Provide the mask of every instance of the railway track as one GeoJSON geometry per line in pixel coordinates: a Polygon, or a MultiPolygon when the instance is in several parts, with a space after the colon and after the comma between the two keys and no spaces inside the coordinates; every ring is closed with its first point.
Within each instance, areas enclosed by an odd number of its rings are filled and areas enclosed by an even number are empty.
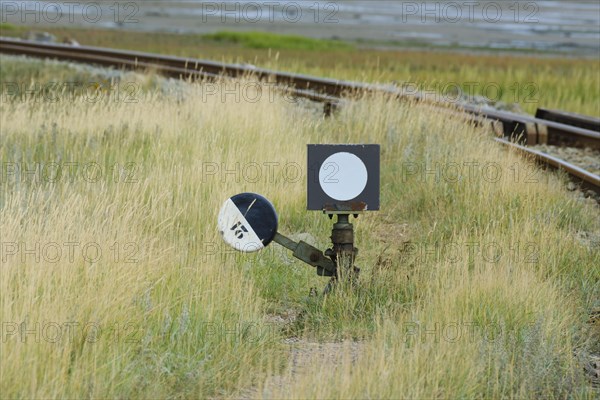
{"type": "MultiPolygon", "coordinates": [[[[588,131],[600,133],[600,118],[591,117],[563,111],[538,108],[536,114],[536,118],[554,122],[584,129],[588,131]]],[[[594,147],[593,143],[591,143],[584,138],[580,137],[574,137],[569,135],[565,135],[559,130],[549,127],[549,139],[547,144],[554,145],[564,145],[576,147],[583,145],[590,145],[590,147],[594,147]],[[584,141],[577,144],[577,140],[584,141]]]]}
{"type": "Polygon", "coordinates": [[[524,115],[436,100],[420,94],[406,92],[396,87],[322,78],[298,74],[286,73],[243,65],[219,63],[211,61],[105,48],[41,43],[0,37],[0,53],[65,60],[131,70],[140,69],[150,69],[166,76],[184,79],[216,79],[223,76],[235,78],[252,75],[262,80],[272,82],[291,91],[293,95],[324,104],[324,114],[329,114],[342,102],[344,97],[360,94],[384,94],[397,99],[424,102],[442,111],[457,115],[468,115],[468,120],[478,124],[488,124],[497,135],[506,138],[497,141],[527,153],[538,161],[553,168],[563,169],[585,189],[592,190],[600,196],[600,177],[564,161],[520,145],[556,144],[600,149],[600,119],[558,111],[538,109],[536,116],[524,115]],[[522,144],[515,144],[505,139],[517,140],[522,144]]]}
{"type": "Polygon", "coordinates": [[[509,148],[523,153],[528,156],[533,158],[537,162],[553,169],[558,169],[563,170],[570,176],[572,180],[581,185],[582,190],[591,190],[600,195],[600,177],[570,163],[558,158],[524,146],[509,141],[505,139],[496,138],[495,141],[509,148]]]}

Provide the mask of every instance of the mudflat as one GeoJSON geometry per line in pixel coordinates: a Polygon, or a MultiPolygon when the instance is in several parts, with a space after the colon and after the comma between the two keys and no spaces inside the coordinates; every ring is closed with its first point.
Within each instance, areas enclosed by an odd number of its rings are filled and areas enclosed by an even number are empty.
{"type": "Polygon", "coordinates": [[[440,46],[500,49],[525,49],[594,54],[600,52],[600,4],[596,1],[476,1],[382,1],[378,0],[334,1],[301,0],[291,1],[221,1],[196,2],[184,1],[157,1],[106,3],[84,1],[75,6],[59,2],[38,1],[39,15],[16,8],[3,10],[3,22],[7,22],[42,27],[48,25],[83,26],[183,33],[209,33],[226,30],[235,31],[264,31],[288,34],[297,34],[320,38],[337,38],[347,40],[358,40],[375,46],[382,45],[425,44],[440,46]]]}

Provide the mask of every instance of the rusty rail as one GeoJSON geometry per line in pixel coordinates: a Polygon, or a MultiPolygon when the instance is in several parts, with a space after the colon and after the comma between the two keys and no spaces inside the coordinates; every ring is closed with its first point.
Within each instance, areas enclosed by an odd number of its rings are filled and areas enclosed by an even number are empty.
{"type": "Polygon", "coordinates": [[[600,118],[593,117],[569,112],[542,108],[538,108],[535,117],[542,120],[549,121],[548,130],[548,144],[575,147],[581,147],[586,146],[598,149],[596,137],[600,137],[600,118]],[[586,134],[577,136],[565,135],[562,130],[555,127],[555,123],[563,124],[585,130],[586,134]]]}
{"type": "MultiPolygon", "coordinates": [[[[168,76],[185,79],[216,79],[223,76],[230,77],[241,77],[251,75],[287,88],[294,95],[324,104],[324,113],[329,114],[341,102],[343,97],[355,94],[382,94],[402,100],[408,100],[426,103],[441,111],[456,115],[470,115],[469,121],[480,124],[489,124],[497,135],[518,140],[526,145],[563,143],[600,149],[600,134],[597,119],[561,112],[545,112],[538,110],[537,117],[453,103],[432,100],[418,93],[407,93],[394,86],[370,84],[340,80],[322,78],[305,75],[280,72],[251,66],[221,63],[205,60],[131,51],[85,46],[75,46],[43,43],[7,38],[0,38],[0,53],[26,55],[34,57],[51,58],[128,69],[149,69],[168,76]]],[[[600,192],[598,177],[562,161],[535,151],[536,159],[545,161],[548,165],[564,169],[576,179],[583,181],[595,191],[600,192]]],[[[534,151],[515,144],[510,144],[532,154],[534,151]]]]}
{"type": "Polygon", "coordinates": [[[600,196],[600,177],[585,170],[577,166],[555,157],[533,149],[499,138],[494,140],[509,148],[514,149],[534,158],[539,163],[543,164],[552,168],[565,171],[575,182],[580,184],[582,189],[592,190],[600,196]]]}
{"type": "Polygon", "coordinates": [[[543,120],[552,121],[577,127],[593,131],[600,133],[600,118],[593,117],[564,111],[546,109],[544,108],[538,108],[536,112],[536,118],[543,119],[543,120]]]}
{"type": "Polygon", "coordinates": [[[354,93],[382,93],[401,99],[427,102],[437,106],[454,108],[487,119],[501,122],[504,136],[525,137],[527,144],[546,143],[549,129],[585,139],[587,145],[600,148],[600,133],[575,125],[523,115],[456,104],[449,101],[430,100],[418,93],[407,93],[392,85],[380,85],[315,77],[299,74],[286,73],[243,65],[221,63],[205,60],[131,51],[85,46],[73,46],[61,44],[51,44],[7,38],[0,38],[0,52],[14,54],[23,54],[40,57],[51,57],[80,62],[92,63],[130,69],[145,69],[150,68],[166,75],[177,77],[212,77],[221,76],[238,77],[246,75],[253,75],[260,79],[267,80],[296,89],[298,96],[326,103],[336,102],[338,98],[354,93]]]}
{"type": "MultiPolygon", "coordinates": [[[[209,61],[189,59],[143,53],[91,47],[75,47],[67,45],[53,44],[40,44],[32,42],[0,39],[0,53],[57,59],[134,70],[152,70],[163,75],[183,79],[216,79],[223,76],[236,77],[253,74],[253,69],[243,66],[217,63],[209,61]]],[[[335,97],[319,91],[304,89],[296,87],[293,91],[296,96],[324,103],[335,103],[339,101],[339,97],[335,97]]],[[[272,80],[270,70],[259,70],[255,75],[261,79],[272,80]]],[[[308,88],[308,83],[299,80],[300,84],[304,83],[308,88]]],[[[284,75],[282,82],[287,82],[284,75]]]]}

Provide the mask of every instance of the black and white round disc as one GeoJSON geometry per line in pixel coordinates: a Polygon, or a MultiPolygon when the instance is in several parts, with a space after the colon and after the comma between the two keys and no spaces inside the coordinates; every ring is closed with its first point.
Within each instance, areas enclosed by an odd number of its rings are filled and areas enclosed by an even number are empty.
{"type": "Polygon", "coordinates": [[[273,239],[277,233],[278,219],[276,212],[273,206],[267,199],[260,195],[253,193],[242,193],[234,196],[225,201],[218,215],[218,228],[225,242],[232,247],[239,251],[246,252],[255,252],[260,250],[267,246],[273,239]]]}

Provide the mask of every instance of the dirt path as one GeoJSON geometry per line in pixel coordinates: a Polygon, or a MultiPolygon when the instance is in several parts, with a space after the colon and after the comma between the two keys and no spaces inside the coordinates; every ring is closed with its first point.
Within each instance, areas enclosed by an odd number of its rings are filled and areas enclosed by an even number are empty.
{"type": "Polygon", "coordinates": [[[276,375],[268,377],[265,381],[262,388],[256,387],[243,390],[240,395],[240,399],[249,399],[278,398],[298,379],[304,375],[311,373],[312,368],[319,368],[323,366],[327,369],[337,368],[345,362],[355,363],[364,348],[365,342],[348,341],[336,342],[316,342],[295,338],[289,338],[284,340],[289,349],[289,363],[286,369],[282,375],[276,375]]]}

